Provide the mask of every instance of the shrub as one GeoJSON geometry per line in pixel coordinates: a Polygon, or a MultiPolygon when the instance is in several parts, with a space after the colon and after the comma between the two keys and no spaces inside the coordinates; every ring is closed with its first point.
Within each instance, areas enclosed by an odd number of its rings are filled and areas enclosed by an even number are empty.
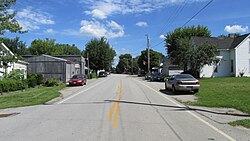
{"type": "Polygon", "coordinates": [[[18,80],[23,80],[24,78],[24,74],[25,76],[24,70],[16,69],[18,70],[12,70],[9,74],[5,75],[5,78],[8,78],[18,80]]]}
{"type": "Polygon", "coordinates": [[[92,72],[90,75],[90,79],[97,78],[97,76],[95,72],[92,72]]]}
{"type": "Polygon", "coordinates": [[[43,84],[43,75],[41,74],[29,74],[27,80],[26,80],[29,87],[36,87],[34,86],[39,85],[43,84]]]}
{"type": "Polygon", "coordinates": [[[59,86],[60,85],[60,81],[52,79],[51,80],[47,80],[44,84],[46,87],[50,87],[59,86]]]}
{"type": "Polygon", "coordinates": [[[28,87],[27,85],[28,84],[24,82],[26,81],[17,80],[13,79],[4,79],[0,81],[0,92],[8,92],[13,91],[22,90],[28,87]]]}

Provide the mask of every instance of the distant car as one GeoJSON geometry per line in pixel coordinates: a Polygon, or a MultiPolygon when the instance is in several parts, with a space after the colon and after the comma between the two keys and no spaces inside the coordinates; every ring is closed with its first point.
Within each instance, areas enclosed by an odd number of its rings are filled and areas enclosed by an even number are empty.
{"type": "Polygon", "coordinates": [[[105,72],[99,72],[99,77],[106,77],[107,75],[107,73],[105,72]]]}
{"type": "Polygon", "coordinates": [[[152,73],[150,72],[145,75],[145,80],[150,80],[151,78],[152,73]]]}
{"type": "Polygon", "coordinates": [[[146,72],[141,71],[137,73],[139,74],[136,76],[140,77],[144,77],[146,74],[146,72]]]}
{"type": "Polygon", "coordinates": [[[150,80],[153,81],[162,81],[163,82],[164,81],[164,77],[162,73],[158,72],[153,72],[155,73],[152,73],[150,80]]]}
{"type": "Polygon", "coordinates": [[[198,80],[191,75],[187,74],[179,74],[177,75],[173,75],[168,79],[165,81],[165,89],[168,90],[173,90],[171,91],[175,94],[178,91],[189,91],[187,92],[191,91],[195,93],[197,93],[199,90],[200,84],[199,80],[198,80]]]}
{"type": "Polygon", "coordinates": [[[78,75],[73,75],[71,79],[69,81],[69,85],[71,86],[76,85],[80,85],[81,86],[86,85],[87,81],[86,76],[81,74],[76,74],[78,75]]]}

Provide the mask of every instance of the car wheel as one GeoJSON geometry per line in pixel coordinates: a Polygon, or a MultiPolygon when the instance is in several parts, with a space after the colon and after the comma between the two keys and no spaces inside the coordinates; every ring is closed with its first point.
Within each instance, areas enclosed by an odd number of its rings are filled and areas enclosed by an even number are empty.
{"type": "Polygon", "coordinates": [[[200,90],[194,90],[194,94],[198,92],[200,90]]]}
{"type": "Polygon", "coordinates": [[[165,90],[168,90],[167,84],[165,82],[165,90]]]}
{"type": "Polygon", "coordinates": [[[174,86],[172,86],[172,93],[175,94],[176,94],[176,90],[174,86]]]}

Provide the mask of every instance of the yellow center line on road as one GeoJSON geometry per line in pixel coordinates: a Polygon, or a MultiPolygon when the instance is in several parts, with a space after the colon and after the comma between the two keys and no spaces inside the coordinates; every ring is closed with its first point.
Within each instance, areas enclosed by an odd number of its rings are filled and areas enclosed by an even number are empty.
{"type": "Polygon", "coordinates": [[[112,120],[112,116],[115,109],[116,103],[114,102],[112,102],[112,106],[109,113],[109,120],[111,121],[112,120]]]}
{"type": "Polygon", "coordinates": [[[116,105],[116,102],[113,102],[111,108],[109,112],[109,116],[108,117],[111,122],[112,120],[112,116],[115,110],[115,112],[113,124],[113,128],[116,128],[118,123],[118,121],[120,110],[120,101],[122,97],[122,80],[120,80],[119,90],[119,94],[118,101],[119,101],[116,105]]]}

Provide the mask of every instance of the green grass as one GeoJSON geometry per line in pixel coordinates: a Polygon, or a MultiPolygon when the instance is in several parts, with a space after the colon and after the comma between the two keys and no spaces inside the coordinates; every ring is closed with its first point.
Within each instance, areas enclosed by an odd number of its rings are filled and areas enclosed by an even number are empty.
{"type": "Polygon", "coordinates": [[[0,109],[16,107],[27,106],[43,104],[48,101],[59,96],[60,95],[59,90],[63,89],[66,86],[64,85],[60,85],[62,86],[52,87],[42,87],[32,88],[28,89],[23,92],[18,92],[2,95],[0,97],[0,109]]]}
{"type": "Polygon", "coordinates": [[[240,120],[228,123],[231,125],[234,126],[242,126],[248,128],[250,128],[250,119],[243,119],[245,120],[240,120]]]}
{"type": "Polygon", "coordinates": [[[200,92],[195,95],[199,98],[197,102],[189,102],[188,104],[200,106],[215,107],[219,107],[234,108],[246,113],[250,114],[250,78],[212,78],[210,79],[201,79],[200,81],[201,86],[200,88],[200,92]]]}
{"type": "MultiPolygon", "coordinates": [[[[189,102],[185,104],[187,104],[199,106],[214,107],[234,108],[246,113],[250,114],[250,78],[210,78],[208,79],[201,79],[200,81],[201,86],[200,88],[200,92],[195,95],[199,98],[197,102],[189,102]]],[[[250,120],[241,120],[237,121],[231,122],[229,124],[233,126],[243,126],[247,128],[250,128],[250,120]]]]}

